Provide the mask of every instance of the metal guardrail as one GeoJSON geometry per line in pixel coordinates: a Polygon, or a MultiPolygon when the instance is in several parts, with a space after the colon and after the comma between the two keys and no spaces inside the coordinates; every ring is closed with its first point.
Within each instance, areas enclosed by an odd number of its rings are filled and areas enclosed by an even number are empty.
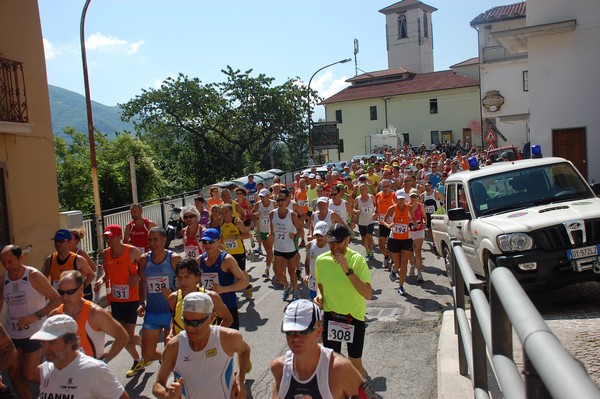
{"type": "Polygon", "coordinates": [[[471,375],[475,398],[489,398],[488,385],[488,352],[498,384],[505,398],[556,398],[560,399],[583,398],[600,398],[600,390],[590,378],[582,364],[572,357],[553,334],[517,280],[509,269],[500,267],[493,270],[490,279],[490,300],[489,304],[483,289],[485,283],[476,277],[465,255],[460,242],[452,241],[452,263],[455,328],[458,338],[459,360],[459,373],[464,376],[471,375]],[[513,327],[522,344],[524,364],[523,378],[513,359],[513,346],[512,335],[513,327]],[[471,303],[471,327],[466,312],[465,288],[467,290],[471,303]]]}
{"type": "Polygon", "coordinates": [[[489,46],[482,49],[483,62],[488,63],[499,62],[513,60],[527,59],[527,52],[509,53],[503,46],[499,45],[497,46],[489,46]]]}

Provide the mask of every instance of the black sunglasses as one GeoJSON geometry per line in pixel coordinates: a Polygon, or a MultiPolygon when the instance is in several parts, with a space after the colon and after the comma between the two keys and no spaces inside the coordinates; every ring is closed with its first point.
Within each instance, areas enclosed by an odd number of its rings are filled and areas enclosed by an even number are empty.
{"type": "Polygon", "coordinates": [[[206,317],[208,318],[194,320],[190,320],[185,318],[183,318],[183,322],[185,326],[190,327],[198,327],[200,326],[207,321],[210,317],[206,317]]]}
{"type": "Polygon", "coordinates": [[[78,291],[81,286],[81,285],[77,287],[72,289],[65,290],[57,289],[57,291],[60,297],[61,296],[68,295],[68,296],[72,295],[78,291]]]}
{"type": "Polygon", "coordinates": [[[214,244],[216,240],[212,239],[213,240],[203,239],[202,238],[201,242],[206,244],[206,243],[210,244],[214,244]]]}
{"type": "Polygon", "coordinates": [[[313,332],[316,328],[316,326],[312,327],[302,331],[287,331],[284,333],[288,336],[293,336],[297,334],[301,336],[305,336],[313,332]]]}
{"type": "Polygon", "coordinates": [[[277,197],[276,202],[283,202],[287,200],[284,198],[278,198],[277,197]]]}
{"type": "Polygon", "coordinates": [[[187,214],[189,215],[185,215],[184,214],[183,219],[192,219],[196,217],[196,215],[191,215],[187,214]]]}

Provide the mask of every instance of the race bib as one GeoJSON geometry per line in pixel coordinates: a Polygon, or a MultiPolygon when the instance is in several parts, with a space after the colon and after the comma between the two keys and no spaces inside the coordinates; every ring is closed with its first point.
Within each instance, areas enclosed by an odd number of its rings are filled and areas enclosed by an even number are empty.
{"type": "Polygon", "coordinates": [[[186,258],[196,258],[200,253],[199,247],[196,245],[188,245],[184,246],[184,253],[186,258]]]}
{"type": "Polygon", "coordinates": [[[328,323],[328,340],[332,341],[349,343],[353,343],[354,334],[355,330],[355,326],[345,323],[330,320],[328,323]]]}
{"type": "Polygon", "coordinates": [[[379,220],[382,224],[385,220],[385,214],[380,214],[379,216],[379,220]]]}
{"type": "Polygon", "coordinates": [[[283,233],[276,233],[276,239],[279,240],[285,240],[287,238],[287,234],[283,233]]]}
{"type": "Polygon", "coordinates": [[[433,214],[436,210],[434,205],[427,205],[429,206],[425,206],[425,210],[427,214],[433,214]]]}
{"type": "Polygon", "coordinates": [[[201,282],[202,280],[202,286],[206,289],[212,289],[214,282],[218,283],[218,273],[202,273],[201,282]]]}
{"type": "Polygon", "coordinates": [[[129,299],[129,285],[112,285],[111,288],[111,293],[114,298],[119,299],[129,299]]]}
{"type": "Polygon", "coordinates": [[[399,223],[395,223],[393,228],[393,232],[397,234],[403,234],[407,232],[408,230],[408,225],[399,223]]]}
{"type": "Polygon", "coordinates": [[[162,293],[162,290],[169,288],[169,280],[168,276],[153,276],[151,277],[147,277],[147,281],[148,293],[162,293]]]}
{"type": "Polygon", "coordinates": [[[373,208],[368,207],[364,207],[362,210],[362,211],[364,214],[368,214],[373,212],[373,208]]]}
{"type": "Polygon", "coordinates": [[[225,248],[230,250],[231,249],[239,248],[238,247],[238,243],[236,239],[226,239],[224,242],[225,248]]]}
{"type": "Polygon", "coordinates": [[[270,219],[266,218],[268,219],[262,219],[262,224],[265,226],[269,226],[270,224],[270,219]]]}
{"type": "Polygon", "coordinates": [[[297,202],[298,206],[302,207],[306,206],[307,202],[306,200],[298,200],[297,202]]]}

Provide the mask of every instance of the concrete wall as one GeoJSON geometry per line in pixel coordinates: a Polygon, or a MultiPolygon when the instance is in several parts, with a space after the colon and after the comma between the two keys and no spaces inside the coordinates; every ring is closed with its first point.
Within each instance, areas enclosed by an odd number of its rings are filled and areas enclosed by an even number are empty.
{"type": "MultiPolygon", "coordinates": [[[[471,122],[480,120],[479,109],[479,87],[463,88],[414,94],[393,97],[387,100],[387,125],[391,125],[396,128],[396,134],[409,133],[411,144],[431,144],[430,132],[436,130],[440,131],[453,130],[453,142],[462,139],[462,128],[469,128],[471,122]],[[438,103],[438,114],[430,114],[429,100],[437,97],[438,103]]],[[[344,140],[344,152],[340,154],[342,160],[350,159],[353,155],[368,153],[366,136],[381,133],[382,129],[386,128],[385,103],[384,99],[370,99],[334,104],[330,104],[325,107],[327,121],[335,121],[335,110],[342,110],[343,122],[337,125],[340,131],[340,139],[344,140]],[[370,121],[370,106],[377,106],[378,120],[370,121]]],[[[482,139],[474,134],[473,139],[476,143],[482,139]]]]}
{"type": "Polygon", "coordinates": [[[541,144],[544,154],[552,154],[552,129],[585,127],[586,131],[588,180],[593,183],[600,182],[600,157],[597,152],[600,147],[600,113],[598,109],[598,94],[600,90],[600,46],[600,2],[595,0],[575,0],[567,2],[559,0],[528,0],[527,9],[527,25],[536,25],[572,19],[576,19],[576,31],[535,37],[528,40],[529,63],[529,83],[531,99],[531,141],[541,144]]]}
{"type": "Polygon", "coordinates": [[[0,164],[6,168],[6,185],[11,241],[23,247],[31,246],[31,250],[25,257],[25,263],[41,268],[44,257],[55,250],[50,239],[59,227],[59,211],[55,162],[46,72],[38,5],[36,0],[2,0],[0,4],[0,57],[23,62],[27,95],[27,105],[29,116],[29,125],[7,123],[0,121],[0,164]]]}

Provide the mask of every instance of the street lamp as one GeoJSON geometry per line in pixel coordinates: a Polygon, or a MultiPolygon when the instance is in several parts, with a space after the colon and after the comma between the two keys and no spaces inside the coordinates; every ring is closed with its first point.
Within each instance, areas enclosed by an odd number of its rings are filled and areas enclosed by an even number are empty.
{"type": "Polygon", "coordinates": [[[351,57],[346,59],[340,60],[336,62],[331,63],[320,68],[313,74],[309,80],[307,94],[307,100],[308,112],[307,110],[308,118],[308,123],[309,145],[309,153],[312,158],[313,155],[313,147],[311,131],[312,132],[311,125],[312,127],[311,118],[311,104],[310,87],[312,80],[317,73],[331,66],[348,62],[352,61],[351,57]]]}

